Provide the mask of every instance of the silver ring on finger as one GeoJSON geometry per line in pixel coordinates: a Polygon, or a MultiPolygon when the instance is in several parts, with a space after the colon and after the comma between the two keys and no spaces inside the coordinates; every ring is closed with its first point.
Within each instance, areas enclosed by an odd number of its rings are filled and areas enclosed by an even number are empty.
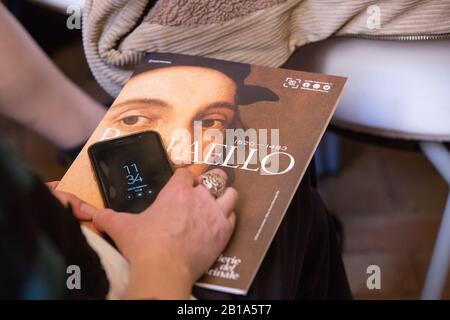
{"type": "Polygon", "coordinates": [[[220,197],[223,193],[225,189],[226,185],[224,178],[219,174],[211,172],[207,172],[209,173],[204,174],[201,179],[201,184],[216,198],[220,197]]]}

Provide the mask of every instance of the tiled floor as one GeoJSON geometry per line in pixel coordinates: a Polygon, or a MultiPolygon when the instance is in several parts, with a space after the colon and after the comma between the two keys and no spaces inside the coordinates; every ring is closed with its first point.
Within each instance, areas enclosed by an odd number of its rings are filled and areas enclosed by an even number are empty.
{"type": "MultiPolygon", "coordinates": [[[[350,282],[355,298],[364,299],[418,299],[448,190],[446,185],[421,153],[377,147],[349,140],[343,140],[343,168],[337,176],[321,180],[319,185],[321,194],[330,210],[340,217],[344,224],[346,237],[344,258],[350,282]],[[373,264],[379,265],[381,269],[381,290],[368,290],[366,286],[366,268],[373,264]]],[[[6,120],[0,120],[0,133],[22,160],[46,181],[59,179],[67,169],[57,162],[57,149],[34,134],[6,120]]],[[[86,90],[100,101],[104,102],[108,97],[99,89],[90,75],[84,60],[80,44],[60,51],[54,58],[63,70],[86,90]]],[[[450,280],[446,288],[445,297],[450,299],[450,280]]]]}
{"type": "MultiPolygon", "coordinates": [[[[343,220],[346,238],[344,258],[350,282],[355,298],[368,299],[415,299],[419,298],[441,216],[445,204],[448,188],[445,183],[422,154],[417,152],[383,148],[344,139],[343,151],[345,156],[343,168],[337,176],[325,179],[320,182],[320,191],[328,208],[343,220]],[[367,276],[366,269],[372,263],[381,267],[381,290],[368,290],[366,284],[367,276]]],[[[444,297],[450,298],[450,282],[449,280],[444,297]]]]}

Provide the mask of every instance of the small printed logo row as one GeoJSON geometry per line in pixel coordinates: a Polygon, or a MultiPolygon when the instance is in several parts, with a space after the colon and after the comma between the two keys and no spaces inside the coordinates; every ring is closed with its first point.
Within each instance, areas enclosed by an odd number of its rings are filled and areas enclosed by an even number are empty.
{"type": "Polygon", "coordinates": [[[299,89],[317,91],[324,92],[328,92],[332,89],[332,84],[330,83],[326,83],[317,81],[309,80],[303,80],[296,78],[287,77],[283,85],[284,88],[299,89]]]}

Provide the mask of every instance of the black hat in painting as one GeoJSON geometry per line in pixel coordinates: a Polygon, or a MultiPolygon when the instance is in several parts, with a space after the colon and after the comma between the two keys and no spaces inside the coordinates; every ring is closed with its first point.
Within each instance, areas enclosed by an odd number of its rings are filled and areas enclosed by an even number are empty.
{"type": "Polygon", "coordinates": [[[246,77],[250,74],[251,69],[251,65],[242,63],[238,63],[206,58],[199,59],[199,57],[179,54],[163,53],[148,53],[145,58],[146,64],[141,64],[136,70],[134,75],[144,72],[161,68],[180,66],[193,66],[214,69],[224,74],[233,80],[236,84],[238,88],[236,104],[241,105],[246,105],[261,101],[278,101],[279,99],[278,95],[271,90],[265,87],[254,85],[246,85],[245,82],[246,77]]]}

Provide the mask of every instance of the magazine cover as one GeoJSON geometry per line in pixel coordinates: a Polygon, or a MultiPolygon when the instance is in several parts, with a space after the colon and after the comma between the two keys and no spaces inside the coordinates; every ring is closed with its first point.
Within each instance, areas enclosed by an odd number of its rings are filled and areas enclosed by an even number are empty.
{"type": "Polygon", "coordinates": [[[320,140],[337,104],[346,80],[342,77],[271,68],[186,55],[162,53],[150,53],[136,70],[59,184],[58,189],[76,194],[80,198],[97,207],[104,205],[87,152],[88,147],[96,142],[147,130],[160,132],[165,147],[174,168],[185,167],[198,176],[215,166],[225,170],[229,177],[228,185],[235,187],[240,195],[236,209],[237,225],[231,241],[216,262],[198,282],[198,286],[236,294],[246,294],[320,140]]]}

